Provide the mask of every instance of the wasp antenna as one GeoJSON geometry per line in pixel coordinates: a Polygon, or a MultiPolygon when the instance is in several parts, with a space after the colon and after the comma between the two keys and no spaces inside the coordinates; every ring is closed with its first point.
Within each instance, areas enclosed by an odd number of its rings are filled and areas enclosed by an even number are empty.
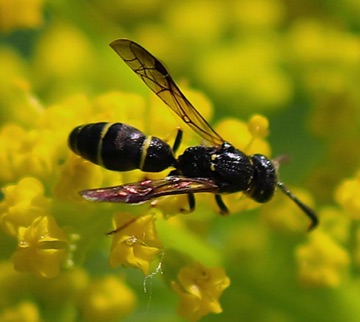
{"type": "Polygon", "coordinates": [[[301,201],[293,194],[289,191],[289,190],[282,182],[278,182],[277,184],[280,189],[291,199],[296,203],[299,207],[308,217],[311,221],[311,223],[308,229],[309,231],[314,229],[318,224],[318,218],[316,214],[313,209],[306,205],[301,201]]]}

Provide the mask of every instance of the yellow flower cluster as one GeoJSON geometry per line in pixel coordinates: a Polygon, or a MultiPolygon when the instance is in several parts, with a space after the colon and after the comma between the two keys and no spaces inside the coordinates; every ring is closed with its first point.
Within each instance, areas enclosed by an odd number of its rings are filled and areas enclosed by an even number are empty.
{"type": "Polygon", "coordinates": [[[319,231],[320,232],[314,232],[307,243],[298,247],[296,254],[297,260],[299,263],[299,279],[306,285],[311,286],[315,285],[320,286],[336,287],[340,285],[350,261],[349,255],[344,248],[331,239],[331,237],[319,231]]]}
{"type": "MultiPolygon", "coordinates": [[[[2,167],[7,170],[8,177],[1,178],[3,182],[15,182],[2,188],[3,199],[0,205],[0,221],[2,230],[17,241],[17,245],[12,255],[12,260],[15,270],[22,272],[32,272],[42,277],[55,278],[66,268],[76,265],[86,250],[84,243],[92,244],[94,231],[100,238],[104,231],[109,230],[108,223],[110,218],[102,215],[102,219],[96,218],[99,211],[114,212],[114,207],[91,205],[80,199],[78,191],[82,189],[117,184],[131,180],[138,181],[144,176],[138,171],[114,176],[74,155],[67,150],[66,143],[67,135],[75,125],[100,120],[106,117],[107,121],[122,119],[140,128],[146,128],[143,116],[131,113],[135,106],[138,110],[144,109],[144,101],[138,96],[113,92],[97,97],[92,104],[83,96],[70,97],[63,102],[41,110],[33,120],[32,126],[27,128],[11,123],[5,125],[0,135],[3,151],[2,167]],[[121,105],[113,109],[114,105],[121,105]]],[[[140,210],[142,216],[136,216],[116,211],[114,215],[114,231],[110,233],[113,237],[109,262],[112,267],[121,266],[139,268],[146,275],[150,274],[150,265],[159,260],[159,255],[165,247],[157,235],[154,216],[159,212],[154,210],[146,211],[140,210]]],[[[113,312],[108,303],[105,308],[98,307],[103,300],[92,299],[90,291],[82,303],[79,310],[84,316],[101,321],[101,316],[119,316],[122,304],[113,312]]],[[[195,101],[203,100],[204,114],[210,114],[211,107],[201,95],[188,93],[195,101]]],[[[16,308],[16,315],[28,307],[25,302],[16,308]]],[[[150,109],[164,108],[159,103],[151,101],[150,109]]],[[[114,283],[103,280],[91,288],[107,287],[104,283],[114,283]]],[[[156,116],[163,113],[153,112],[154,120],[149,126],[157,121],[156,116]]],[[[169,112],[169,123],[176,127],[173,119],[169,112]]],[[[163,126],[158,132],[167,131],[163,126]]],[[[220,312],[220,308],[208,311],[220,312]]],[[[212,297],[208,293],[208,299],[212,301],[212,297]]],[[[201,315],[206,314],[206,309],[201,315]]],[[[167,174],[155,174],[159,176],[167,174]]]]}
{"type": "MultiPolygon", "coordinates": [[[[135,107],[140,110],[144,107],[144,102],[137,96],[114,92],[97,97],[92,104],[81,96],[71,97],[64,102],[44,109],[37,117],[29,130],[13,125],[7,125],[2,132],[3,151],[7,157],[3,159],[3,167],[8,169],[12,176],[11,181],[17,182],[3,187],[3,200],[0,204],[1,212],[1,226],[4,232],[17,239],[17,246],[12,256],[15,269],[20,272],[30,271],[47,278],[55,278],[66,267],[71,267],[79,261],[78,253],[85,250],[80,248],[85,239],[89,244],[94,228],[104,227],[96,230],[99,235],[108,228],[105,219],[94,218],[99,210],[110,212],[113,207],[90,205],[80,199],[77,193],[81,189],[141,180],[143,175],[139,172],[119,174],[115,177],[66,151],[66,136],[76,124],[101,120],[106,113],[106,120],[127,120],[139,128],[146,128],[143,117],[139,114],[137,118],[131,112],[135,107]],[[11,144],[14,140],[13,129],[22,135],[24,144],[19,136],[16,145],[11,144]],[[24,150],[23,148],[29,137],[34,137],[24,150]],[[25,174],[29,175],[18,181],[25,174]],[[76,110],[70,107],[77,105],[76,110]],[[113,105],[121,105],[114,109],[113,105]],[[21,162],[13,162],[18,158],[21,162]],[[27,162],[26,168],[22,162],[27,162]]],[[[159,255],[165,247],[158,237],[155,226],[155,215],[160,212],[152,210],[143,212],[141,217],[119,212],[114,213],[114,230],[111,234],[113,238],[109,262],[112,267],[121,266],[139,268],[146,275],[150,274],[151,263],[159,261],[159,255]]],[[[269,147],[263,139],[267,132],[267,120],[256,114],[251,120],[248,129],[246,124],[234,119],[225,120],[216,127],[225,136],[232,136],[240,130],[244,135],[238,137],[242,140],[236,144],[241,145],[250,153],[254,150],[269,153],[269,147]]],[[[212,286],[209,280],[205,297],[202,297],[199,312],[195,315],[199,317],[210,312],[220,313],[220,305],[211,302],[220,295],[218,286],[212,286]]],[[[211,115],[211,106],[201,94],[187,92],[188,96],[200,106],[204,115],[211,115]]],[[[156,134],[167,130],[162,127],[157,132],[153,124],[158,124],[157,116],[165,114],[156,110],[164,107],[151,99],[151,109],[154,120],[149,125],[156,134]]],[[[230,201],[239,197],[229,196],[229,205],[238,204],[238,209],[254,207],[254,203],[250,201],[241,203],[230,201]]],[[[170,208],[175,212],[172,203],[162,202],[157,205],[157,209],[164,211],[170,208]]],[[[205,209],[208,203],[208,198],[200,200],[199,209],[205,209]]],[[[189,309],[188,305],[181,304],[185,313],[191,315],[194,308],[189,309]]],[[[181,201],[177,209],[185,206],[186,198],[170,198],[181,201]]],[[[170,112],[168,123],[176,127],[170,112]]],[[[228,284],[227,276],[223,281],[224,289],[228,284]]],[[[183,150],[187,144],[186,139],[179,150],[183,150]]],[[[155,174],[159,176],[167,174],[155,174]]]]}

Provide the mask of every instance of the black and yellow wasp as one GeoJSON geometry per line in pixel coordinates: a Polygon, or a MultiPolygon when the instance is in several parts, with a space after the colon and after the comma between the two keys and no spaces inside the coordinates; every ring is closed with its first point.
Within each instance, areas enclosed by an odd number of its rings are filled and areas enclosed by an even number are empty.
{"type": "Polygon", "coordinates": [[[90,161],[111,170],[122,171],[137,169],[147,172],[160,172],[170,167],[174,168],[167,177],[157,180],[145,180],[118,186],[86,190],[79,192],[84,198],[92,201],[117,202],[136,204],[164,196],[183,194],[188,194],[190,212],[195,206],[194,193],[213,193],[222,214],[228,214],[228,209],[221,198],[222,194],[241,192],[259,203],[270,201],[278,187],[298,205],[311,220],[310,228],[314,228],[318,224],[317,214],[295,196],[278,180],[276,167],[273,162],[263,155],[257,154],[248,156],[223,139],[200,114],[179,89],[163,64],[139,44],[127,39],[118,39],[109,44],[125,62],[160,99],[167,105],[189,126],[204,139],[207,144],[187,148],[184,153],[176,158],[175,154],[180,144],[183,132],[179,129],[172,147],[162,140],[156,137],[146,135],[130,125],[122,123],[110,123],[106,122],[82,125],[75,128],[69,136],[69,145],[73,152],[90,161]]]}

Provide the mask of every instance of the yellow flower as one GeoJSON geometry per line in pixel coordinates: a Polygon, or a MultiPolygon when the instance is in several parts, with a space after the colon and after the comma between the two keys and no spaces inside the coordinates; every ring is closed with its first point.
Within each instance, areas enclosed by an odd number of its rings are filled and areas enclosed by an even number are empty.
{"type": "Polygon", "coordinates": [[[92,65],[96,67],[96,63],[93,60],[93,51],[91,46],[91,42],[86,36],[82,30],[64,22],[64,20],[57,20],[57,22],[52,21],[45,30],[41,33],[33,54],[32,63],[37,72],[35,76],[37,85],[47,97],[55,96],[57,99],[67,93],[74,93],[75,88],[84,84],[84,78],[89,77],[96,69],[88,67],[92,65]]]}
{"type": "MultiPolygon", "coordinates": [[[[291,199],[284,195],[281,191],[277,191],[275,197],[269,203],[262,205],[260,210],[262,218],[269,224],[274,227],[278,229],[292,234],[298,232],[304,233],[310,225],[311,223],[308,218],[305,214],[291,199]]],[[[303,202],[312,208],[313,202],[310,194],[303,190],[297,189],[291,189],[292,192],[303,202]]]]}
{"type": "Polygon", "coordinates": [[[134,309],[136,302],[135,294],[122,280],[117,277],[109,275],[94,281],[85,289],[83,294],[80,299],[80,311],[85,321],[98,322],[115,321],[129,315],[134,309]]]}
{"type": "Polygon", "coordinates": [[[226,140],[245,153],[248,154],[260,153],[270,157],[271,151],[270,146],[266,140],[269,131],[269,127],[268,120],[263,116],[258,114],[254,114],[250,119],[248,123],[234,118],[227,118],[221,121],[216,125],[216,129],[224,138],[226,140]]]}
{"type": "Polygon", "coordinates": [[[135,127],[143,130],[147,124],[146,120],[144,116],[147,113],[151,114],[146,108],[146,102],[144,98],[139,95],[116,91],[112,92],[107,92],[95,98],[94,105],[96,113],[93,117],[98,121],[119,122],[125,122],[135,127]],[[136,107],[136,113],[133,112],[136,107]]]}
{"type": "MultiPolygon", "coordinates": [[[[181,151],[190,145],[198,145],[203,139],[198,135],[188,126],[177,117],[159,98],[154,95],[151,95],[148,111],[148,116],[149,122],[145,122],[145,133],[157,136],[167,141],[172,145],[172,140],[174,139],[177,128],[181,128],[183,132],[183,137],[182,144],[177,154],[181,154],[181,151]]],[[[185,85],[179,84],[184,94],[206,120],[210,122],[213,115],[213,106],[210,100],[201,92],[192,89],[185,85]]]]}
{"type": "Polygon", "coordinates": [[[353,260],[356,267],[360,267],[360,229],[357,229],[354,235],[355,243],[354,247],[353,260]]]}
{"type": "Polygon", "coordinates": [[[296,252],[296,256],[299,268],[298,275],[301,283],[308,286],[317,287],[337,287],[341,283],[342,279],[350,264],[350,260],[348,252],[343,247],[332,240],[330,236],[318,230],[312,233],[309,237],[309,241],[297,248],[296,252]]]}
{"type": "Polygon", "coordinates": [[[214,2],[211,6],[206,5],[204,1],[193,1],[190,7],[188,3],[179,1],[176,5],[170,7],[166,10],[166,14],[165,18],[173,33],[186,39],[194,39],[194,41],[203,43],[204,44],[211,42],[224,32],[224,28],[226,27],[226,7],[221,3],[214,2]],[[201,12],[201,19],[199,19],[198,13],[201,12]],[[187,24],[183,24],[185,20],[187,24]]]}
{"type": "Polygon", "coordinates": [[[344,244],[348,243],[351,235],[351,228],[352,222],[351,220],[345,211],[334,206],[326,206],[328,207],[323,207],[319,210],[318,215],[321,224],[320,228],[330,236],[331,236],[333,240],[340,244],[344,244]]]}
{"type": "Polygon", "coordinates": [[[275,110],[286,106],[292,98],[294,89],[289,76],[279,66],[279,62],[282,58],[279,49],[274,41],[256,38],[247,41],[243,39],[239,42],[227,43],[226,46],[220,46],[214,50],[206,53],[196,65],[198,75],[201,75],[201,80],[203,84],[209,88],[209,92],[215,93],[218,97],[226,102],[232,102],[233,113],[235,116],[239,109],[253,112],[256,111],[275,110]]]}
{"type": "Polygon", "coordinates": [[[50,279],[35,279],[31,274],[18,274],[25,277],[23,283],[20,287],[25,288],[24,284],[30,286],[27,286],[32,294],[41,302],[46,303],[56,303],[57,306],[65,306],[70,303],[77,302],[82,296],[89,285],[91,278],[88,273],[84,268],[76,267],[70,270],[64,270],[60,275],[50,279]],[[29,281],[34,281],[33,283],[29,283],[29,281]]]}
{"type": "Polygon", "coordinates": [[[1,228],[7,233],[16,237],[19,227],[23,226],[25,227],[31,225],[34,220],[39,217],[44,216],[48,213],[50,206],[50,200],[44,196],[44,188],[41,182],[34,178],[29,177],[22,179],[17,185],[10,185],[2,189],[4,195],[4,199],[2,203],[0,203],[0,216],[1,228]]]}
{"type": "Polygon", "coordinates": [[[250,119],[248,123],[248,129],[251,134],[254,138],[265,138],[268,136],[269,132],[269,121],[263,116],[258,114],[254,114],[250,119]]]}
{"type": "Polygon", "coordinates": [[[37,27],[42,24],[43,19],[42,16],[42,12],[43,0],[14,0],[10,1],[6,0],[0,0],[0,31],[9,31],[18,28],[30,28],[37,27]]]}
{"type": "Polygon", "coordinates": [[[56,140],[56,133],[53,134],[49,129],[39,128],[26,131],[16,125],[8,124],[0,131],[1,146],[4,155],[0,158],[1,166],[6,173],[0,175],[1,180],[15,181],[19,178],[26,176],[32,176],[49,180],[52,178],[49,174],[53,174],[56,167],[56,163],[59,159],[59,147],[62,142],[56,140]]]}
{"type": "Polygon", "coordinates": [[[335,197],[336,200],[351,217],[358,220],[360,219],[360,170],[354,177],[343,181],[336,190],[335,197]]]}
{"type": "Polygon", "coordinates": [[[284,4],[280,1],[276,1],[256,0],[254,1],[239,1],[234,3],[234,11],[237,21],[236,26],[245,26],[246,30],[257,30],[274,28],[280,24],[284,17],[284,10],[285,12],[284,4]]]}
{"type": "Polygon", "coordinates": [[[210,313],[221,313],[222,309],[218,300],[222,293],[230,284],[230,280],[225,274],[223,268],[208,268],[198,263],[193,263],[193,264],[182,268],[178,274],[176,281],[172,281],[171,285],[173,289],[180,297],[180,303],[178,309],[180,315],[190,321],[196,321],[210,313]]]}
{"type": "Polygon", "coordinates": [[[109,261],[111,267],[115,267],[119,265],[123,265],[127,267],[132,267],[139,268],[145,275],[149,275],[150,263],[160,254],[162,249],[162,245],[158,238],[158,237],[155,227],[155,217],[151,214],[138,217],[124,213],[117,213],[114,217],[114,223],[115,229],[112,233],[114,234],[109,261]]]}
{"type": "Polygon", "coordinates": [[[68,242],[67,237],[63,230],[58,226],[54,218],[50,216],[37,217],[29,227],[20,227],[18,233],[18,244],[16,252],[13,254],[12,259],[16,270],[22,272],[31,271],[42,277],[51,278],[57,276],[60,272],[61,268],[64,264],[66,259],[68,242]]]}
{"type": "Polygon", "coordinates": [[[0,314],[0,320],[6,322],[18,321],[27,322],[38,322],[42,321],[38,307],[33,303],[29,301],[23,301],[13,307],[9,307],[3,310],[2,314],[0,314]]]}
{"type": "Polygon", "coordinates": [[[64,200],[81,202],[81,198],[78,191],[82,190],[100,186],[103,180],[103,172],[101,168],[93,166],[91,163],[75,155],[71,155],[67,161],[64,165],[61,170],[60,177],[55,186],[53,191],[55,195],[59,200],[66,201],[64,200]]]}

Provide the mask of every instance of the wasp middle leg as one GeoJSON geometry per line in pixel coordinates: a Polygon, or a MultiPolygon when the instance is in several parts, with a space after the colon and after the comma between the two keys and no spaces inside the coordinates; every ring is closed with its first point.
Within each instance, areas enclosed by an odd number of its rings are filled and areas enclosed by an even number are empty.
{"type": "Polygon", "coordinates": [[[177,153],[176,152],[178,149],[181,143],[183,135],[183,131],[179,128],[177,128],[177,133],[173,144],[173,148],[172,146],[173,153],[177,153]]]}
{"type": "Polygon", "coordinates": [[[215,200],[220,210],[220,214],[223,215],[227,215],[229,214],[229,210],[225,204],[221,196],[222,195],[216,194],[215,195],[215,200]]]}

